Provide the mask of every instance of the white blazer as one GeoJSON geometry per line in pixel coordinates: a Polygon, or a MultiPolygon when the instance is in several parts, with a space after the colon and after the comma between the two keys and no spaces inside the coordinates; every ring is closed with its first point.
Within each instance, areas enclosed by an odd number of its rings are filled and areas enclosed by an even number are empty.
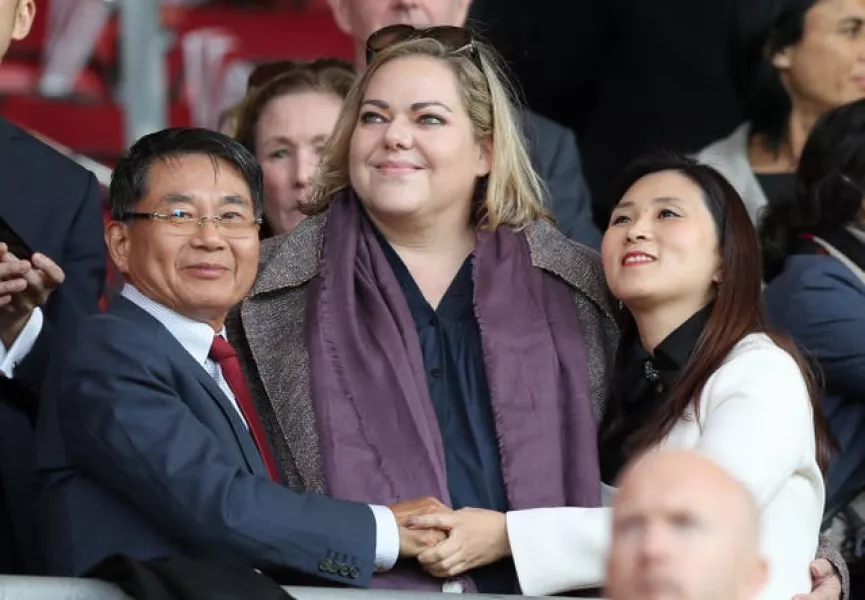
{"type": "MultiPolygon", "coordinates": [[[[825,496],[824,481],[817,464],[812,408],[803,377],[793,358],[763,334],[751,334],[738,343],[720,368],[709,379],[700,397],[700,421],[695,420],[692,406],[658,447],[670,449],[696,449],[713,459],[743,483],[754,496],[761,511],[762,551],[770,566],[769,581],[759,600],[784,600],[811,590],[809,567],[817,549],[825,496]]],[[[611,508],[560,507],[508,512],[507,517],[508,534],[523,594],[536,596],[602,586],[611,534],[611,508]]],[[[603,503],[608,507],[611,494],[606,493],[603,503]]]]}

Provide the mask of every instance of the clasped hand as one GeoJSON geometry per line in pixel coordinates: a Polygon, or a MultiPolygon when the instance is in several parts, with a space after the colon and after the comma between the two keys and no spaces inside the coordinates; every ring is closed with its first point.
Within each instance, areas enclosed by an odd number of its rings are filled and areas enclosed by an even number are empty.
{"type": "Polygon", "coordinates": [[[505,514],[494,511],[470,508],[454,511],[433,498],[426,498],[398,504],[390,507],[396,516],[400,531],[400,555],[405,558],[417,558],[424,570],[435,577],[446,578],[454,577],[476,568],[490,564],[510,555],[511,551],[507,533],[505,514]]]}
{"type": "Polygon", "coordinates": [[[8,348],[12,345],[28,321],[34,309],[46,302],[52,291],[61,285],[65,276],[61,268],[44,254],[35,253],[30,260],[20,260],[8,250],[6,244],[0,243],[0,341],[8,348]]]}

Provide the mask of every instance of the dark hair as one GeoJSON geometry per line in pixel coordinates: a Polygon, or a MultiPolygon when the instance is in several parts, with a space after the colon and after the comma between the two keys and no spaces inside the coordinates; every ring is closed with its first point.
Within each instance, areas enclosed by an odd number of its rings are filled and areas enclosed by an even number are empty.
{"type": "MultiPolygon", "coordinates": [[[[717,229],[724,277],[711,304],[707,321],[694,351],[665,400],[626,442],[626,455],[633,456],[661,442],[695,398],[701,394],[708,380],[722,365],[736,344],[751,333],[765,333],[781,348],[790,354],[799,366],[806,383],[813,407],[818,462],[825,471],[832,447],[832,439],[820,407],[820,386],[814,371],[789,338],[768,329],[762,305],[762,281],[758,238],[741,198],[731,184],[716,170],[685,157],[674,154],[661,153],[639,159],[628,168],[619,184],[617,198],[622,198],[630,187],[645,176],[664,171],[676,171],[699,186],[717,229]]],[[[602,439],[615,434],[629,417],[624,406],[624,391],[614,382],[612,400],[601,424],[600,435],[602,439]]],[[[638,334],[635,322],[629,311],[623,310],[620,315],[622,335],[616,361],[616,372],[621,372],[638,334]]]]}
{"type": "Polygon", "coordinates": [[[806,15],[817,0],[783,0],[770,2],[766,0],[739,0],[737,4],[736,31],[732,42],[734,79],[745,104],[745,118],[751,123],[751,133],[762,134],[769,150],[777,152],[785,136],[792,107],[791,101],[778,72],[771,62],[776,53],[800,41],[804,33],[806,15]]]}
{"type": "Polygon", "coordinates": [[[289,61],[282,61],[269,68],[267,64],[258,68],[250,77],[250,83],[246,95],[238,107],[236,117],[235,139],[241,143],[251,152],[255,152],[255,130],[260,117],[265,108],[273,99],[294,93],[309,91],[325,94],[332,94],[344,100],[353,86],[357,76],[355,68],[349,63],[336,59],[320,59],[306,63],[296,63],[289,61]]]}
{"type": "Polygon", "coordinates": [[[155,161],[166,161],[193,154],[207,155],[214,162],[214,168],[218,168],[218,161],[224,161],[236,169],[243,177],[249,188],[256,218],[260,218],[262,211],[262,172],[254,157],[241,144],[222,134],[208,129],[188,128],[169,128],[145,136],[138,140],[120,160],[113,172],[109,192],[109,205],[112,220],[121,220],[125,213],[132,212],[139,201],[146,195],[150,170],[155,161]]]}
{"type": "Polygon", "coordinates": [[[796,196],[773,199],[766,208],[760,227],[760,235],[763,246],[763,263],[767,281],[772,279],[782,271],[786,257],[795,252],[803,234],[822,235],[854,222],[862,208],[865,189],[865,98],[832,110],[818,119],[803,149],[796,174],[796,196]]]}

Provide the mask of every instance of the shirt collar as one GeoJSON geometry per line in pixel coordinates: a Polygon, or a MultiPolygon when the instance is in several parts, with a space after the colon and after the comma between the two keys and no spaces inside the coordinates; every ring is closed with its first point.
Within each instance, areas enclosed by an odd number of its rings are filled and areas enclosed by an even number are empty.
{"type": "MultiPolygon", "coordinates": [[[[126,283],[119,294],[149,314],[163,325],[198,363],[204,365],[208,357],[214,336],[214,331],[210,325],[182,315],[157,302],[145,295],[132,285],[126,283]]],[[[225,338],[225,327],[218,333],[225,338]]]]}

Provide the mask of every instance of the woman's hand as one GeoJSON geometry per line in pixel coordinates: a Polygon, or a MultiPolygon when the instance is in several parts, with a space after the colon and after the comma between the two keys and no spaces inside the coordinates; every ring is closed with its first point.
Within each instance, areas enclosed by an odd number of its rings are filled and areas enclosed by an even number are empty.
{"type": "Polygon", "coordinates": [[[447,533],[447,538],[435,546],[424,551],[418,556],[418,560],[425,571],[436,577],[445,578],[453,577],[479,567],[493,563],[511,554],[510,544],[508,538],[505,514],[494,511],[471,508],[466,508],[454,512],[412,517],[406,525],[411,529],[435,529],[447,533]]]}

